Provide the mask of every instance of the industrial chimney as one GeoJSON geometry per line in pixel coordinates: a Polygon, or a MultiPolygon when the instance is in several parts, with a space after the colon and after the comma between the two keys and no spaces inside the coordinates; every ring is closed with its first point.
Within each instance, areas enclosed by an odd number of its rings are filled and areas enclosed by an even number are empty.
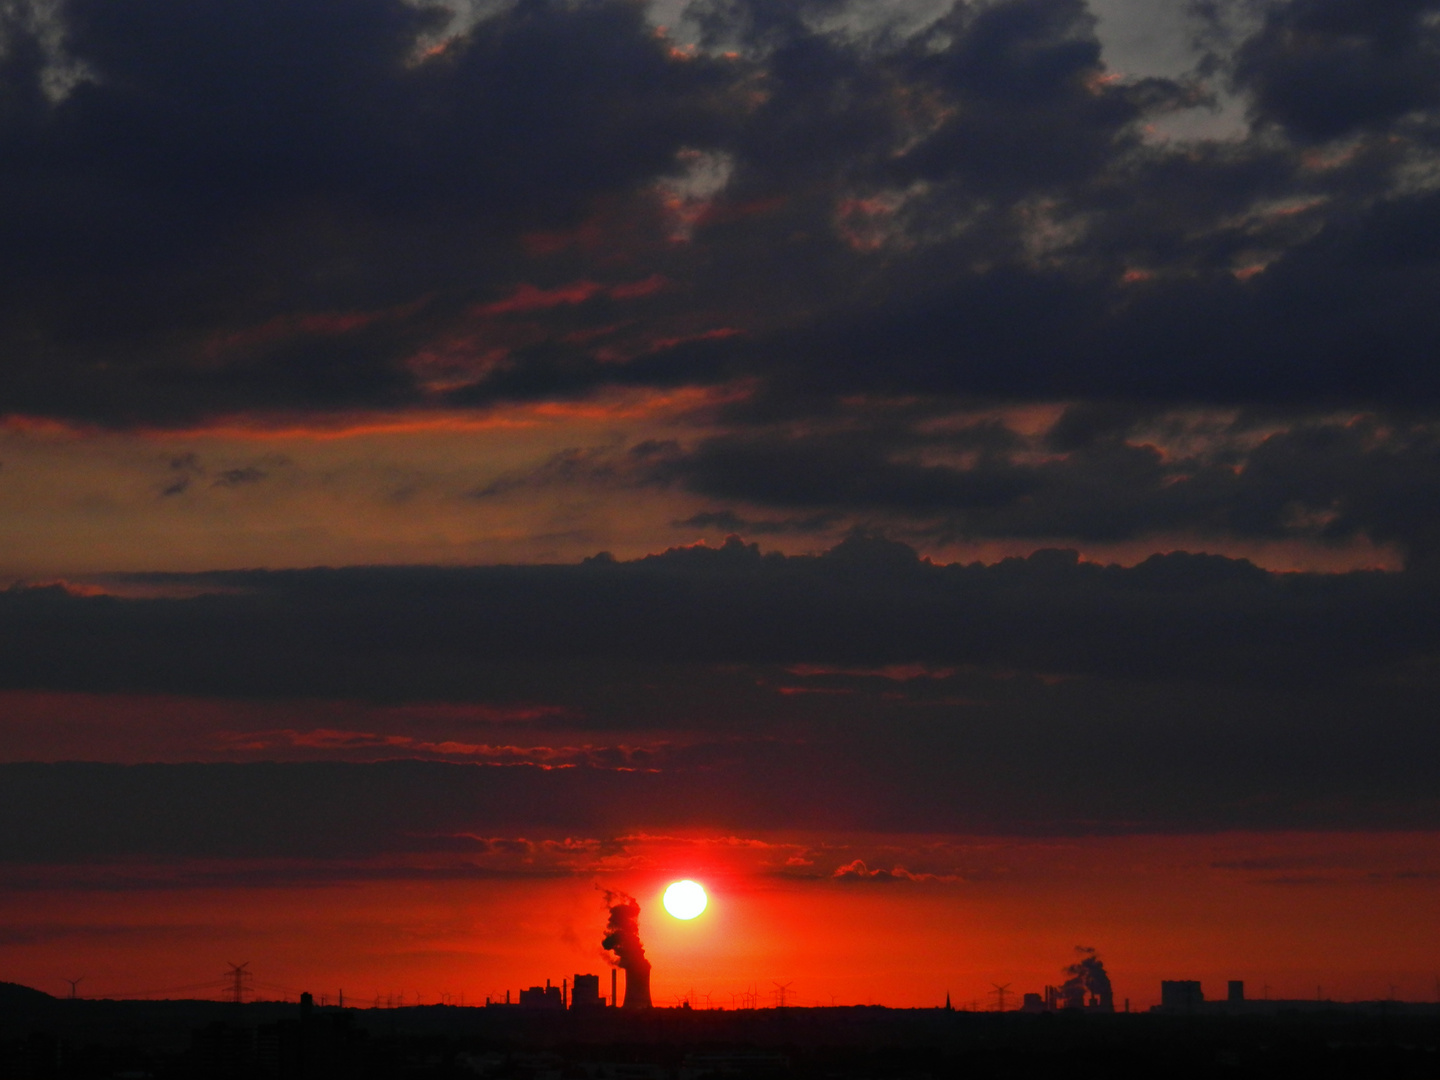
{"type": "Polygon", "coordinates": [[[626,894],[606,891],[606,902],[609,909],[608,933],[602,942],[602,947],[616,954],[616,965],[626,972],[625,998],[622,1007],[628,1009],[642,1009],[652,1007],[650,987],[651,963],[646,957],[638,931],[639,904],[635,899],[626,894]]]}

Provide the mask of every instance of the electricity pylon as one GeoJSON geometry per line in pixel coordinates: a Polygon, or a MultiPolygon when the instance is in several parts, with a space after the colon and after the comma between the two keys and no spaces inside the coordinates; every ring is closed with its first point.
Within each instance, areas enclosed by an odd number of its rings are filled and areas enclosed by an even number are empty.
{"type": "Polygon", "coordinates": [[[249,961],[238,965],[229,962],[230,971],[226,977],[231,980],[231,985],[228,991],[234,1004],[242,1004],[246,981],[253,976],[247,970],[249,961]]]}

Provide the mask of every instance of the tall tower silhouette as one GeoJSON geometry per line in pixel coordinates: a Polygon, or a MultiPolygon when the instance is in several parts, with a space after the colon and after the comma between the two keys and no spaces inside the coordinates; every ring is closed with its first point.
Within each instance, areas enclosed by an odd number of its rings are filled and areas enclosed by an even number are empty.
{"type": "Polygon", "coordinates": [[[229,962],[230,971],[226,977],[231,981],[227,993],[235,1004],[243,1004],[246,985],[252,974],[247,970],[249,961],[237,965],[229,962]]]}

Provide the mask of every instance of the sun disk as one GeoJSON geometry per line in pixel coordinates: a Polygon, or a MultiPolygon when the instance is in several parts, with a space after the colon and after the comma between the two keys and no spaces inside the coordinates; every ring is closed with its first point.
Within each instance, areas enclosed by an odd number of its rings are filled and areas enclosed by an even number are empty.
{"type": "Polygon", "coordinates": [[[701,914],[707,906],[708,899],[703,887],[696,882],[687,879],[670,884],[665,891],[663,897],[663,905],[666,911],[674,917],[683,920],[690,920],[701,914]]]}

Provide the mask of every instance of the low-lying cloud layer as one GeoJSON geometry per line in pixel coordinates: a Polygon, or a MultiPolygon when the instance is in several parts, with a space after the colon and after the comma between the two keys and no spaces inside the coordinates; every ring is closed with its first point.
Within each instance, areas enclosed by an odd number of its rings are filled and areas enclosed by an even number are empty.
{"type": "Polygon", "coordinates": [[[0,596],[1,678],[9,688],[419,700],[483,699],[497,667],[515,664],[834,664],[869,667],[916,662],[1018,669],[1042,674],[1148,678],[1185,677],[1216,684],[1300,685],[1423,670],[1436,648],[1434,577],[1413,573],[1274,574],[1237,559],[1180,553],[1157,555],[1131,568],[1081,562],[1073,551],[1049,550],[991,565],[930,564],[902,543],[858,534],[821,556],[767,555],[735,538],[719,548],[689,546],[624,564],[600,555],[578,566],[363,568],[141,575],[126,579],[202,592],[188,598],[139,599],[71,592],[62,585],[13,588],[0,596]]]}
{"type": "Polygon", "coordinates": [[[1161,555],[1130,568],[1081,562],[1072,552],[1046,551],[992,565],[932,565],[901,544],[859,534],[822,556],[767,555],[738,541],[624,562],[599,557],[579,566],[251,571],[146,578],[199,596],[145,599],[76,594],[54,585],[0,594],[1,676],[9,691],[92,692],[61,698],[42,718],[48,730],[74,731],[70,743],[29,736],[48,758],[77,758],[131,730],[155,767],[7,765],[7,813],[45,826],[14,833],[38,852],[194,843],[261,852],[290,816],[323,815],[336,849],[439,828],[491,836],[504,827],[606,829],[647,826],[985,831],[1418,826],[1439,821],[1427,765],[1434,757],[1435,578],[1421,571],[1281,575],[1217,556],[1161,555]],[[276,816],[211,822],[244,793],[276,816]],[[180,740],[175,723],[185,696],[206,700],[180,740]],[[181,703],[121,708],[130,695],[179,695],[181,703]],[[77,820],[99,805],[119,807],[97,831],[77,820]]]}

